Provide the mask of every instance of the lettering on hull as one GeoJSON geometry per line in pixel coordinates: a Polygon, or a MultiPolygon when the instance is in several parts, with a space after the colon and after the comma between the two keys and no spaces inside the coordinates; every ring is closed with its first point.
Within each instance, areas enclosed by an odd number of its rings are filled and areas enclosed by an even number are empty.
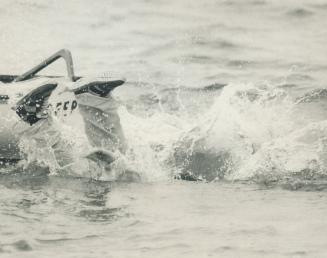
{"type": "Polygon", "coordinates": [[[57,102],[55,108],[55,112],[54,110],[55,115],[58,115],[61,111],[65,117],[66,115],[67,117],[67,112],[68,112],[72,113],[77,107],[78,105],[76,100],[71,101],[57,102]]]}

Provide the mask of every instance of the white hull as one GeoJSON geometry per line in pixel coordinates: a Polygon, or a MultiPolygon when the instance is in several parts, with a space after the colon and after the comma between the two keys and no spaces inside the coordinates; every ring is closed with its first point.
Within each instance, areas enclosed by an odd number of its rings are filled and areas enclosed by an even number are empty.
{"type": "MultiPolygon", "coordinates": [[[[64,78],[58,78],[54,79],[43,77],[39,78],[10,84],[0,84],[0,95],[7,95],[9,100],[0,102],[0,160],[13,161],[22,159],[24,155],[19,147],[21,138],[31,131],[46,119],[55,119],[56,123],[68,127],[77,134],[86,134],[90,144],[95,147],[113,151],[113,150],[118,149],[123,152],[125,148],[124,136],[121,129],[119,118],[117,112],[117,102],[109,95],[105,97],[100,97],[86,92],[76,96],[73,92],[67,91],[67,87],[71,87],[71,83],[64,78]],[[47,117],[31,125],[19,117],[15,109],[17,102],[30,91],[48,83],[53,83],[57,83],[57,87],[51,94],[48,100],[47,117]]],[[[59,130],[57,125],[54,130],[59,130]]]]}
{"type": "Polygon", "coordinates": [[[93,78],[89,79],[75,76],[70,52],[66,50],[61,50],[56,53],[33,68],[20,76],[0,75],[0,161],[13,162],[36,155],[36,159],[43,159],[52,155],[60,167],[68,166],[73,152],[70,142],[75,139],[77,143],[84,137],[90,147],[99,149],[93,152],[88,157],[99,156],[107,160],[112,160],[111,152],[124,152],[126,148],[125,140],[117,110],[117,104],[111,95],[111,91],[116,87],[124,83],[124,79],[104,78],[93,78]],[[64,58],[67,68],[68,77],[58,77],[36,76],[38,72],[59,58],[64,58]]]}

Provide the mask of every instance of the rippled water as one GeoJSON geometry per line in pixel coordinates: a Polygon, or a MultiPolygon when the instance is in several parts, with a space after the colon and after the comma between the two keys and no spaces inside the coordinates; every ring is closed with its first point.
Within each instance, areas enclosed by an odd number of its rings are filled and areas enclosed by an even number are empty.
{"type": "MultiPolygon", "coordinates": [[[[327,1],[266,1],[262,0],[234,1],[140,1],[65,1],[10,0],[2,2],[0,9],[0,69],[2,74],[20,73],[58,49],[65,47],[73,52],[77,74],[88,75],[115,72],[127,77],[128,83],[115,91],[114,96],[122,102],[119,112],[129,148],[126,158],[132,168],[141,174],[141,183],[113,183],[53,175],[49,176],[40,168],[0,174],[0,252],[1,256],[34,257],[50,256],[80,257],[325,257],[327,253],[326,193],[327,177],[327,128],[326,101],[327,8],[327,1]],[[174,179],[179,172],[191,173],[203,181],[185,182],[174,179]]],[[[59,65],[48,73],[63,73],[59,65]]]]}

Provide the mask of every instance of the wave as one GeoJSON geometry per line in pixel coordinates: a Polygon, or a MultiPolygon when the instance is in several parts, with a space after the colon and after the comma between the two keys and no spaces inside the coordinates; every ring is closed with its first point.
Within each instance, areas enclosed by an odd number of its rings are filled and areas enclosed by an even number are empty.
{"type": "Polygon", "coordinates": [[[295,9],[291,10],[288,12],[287,13],[288,16],[296,17],[298,18],[302,18],[306,17],[311,16],[315,13],[307,9],[301,8],[297,8],[295,9]]]}
{"type": "MultiPolygon", "coordinates": [[[[147,133],[141,137],[143,145],[148,147],[147,151],[140,151],[143,157],[154,158],[150,164],[156,164],[158,168],[169,167],[168,171],[173,171],[175,175],[179,173],[188,173],[207,181],[225,180],[230,181],[241,180],[257,182],[278,182],[282,183],[289,178],[299,179],[299,175],[303,175],[303,180],[315,180],[326,175],[326,150],[327,116],[323,114],[321,106],[325,103],[316,102],[306,96],[314,96],[318,94],[323,100],[324,90],[313,92],[304,96],[308,102],[304,103],[298,99],[293,99],[285,90],[270,86],[257,86],[250,84],[236,84],[224,87],[220,95],[215,97],[209,110],[205,112],[200,109],[187,117],[181,110],[174,109],[174,112],[164,111],[152,114],[150,118],[129,118],[128,120],[139,119],[138,123],[147,133]],[[154,148],[150,146],[162,146],[159,148],[154,148]],[[160,161],[156,158],[161,155],[160,161]],[[166,127],[170,128],[164,133],[166,127]]],[[[128,141],[132,142],[139,137],[136,132],[128,141]]],[[[187,101],[180,98],[180,105],[187,101]]],[[[155,170],[153,166],[148,172],[155,170]]],[[[135,144],[136,150],[139,144],[135,144]]]]}
{"type": "MultiPolygon", "coordinates": [[[[215,181],[236,181],[253,182],[269,186],[278,185],[290,189],[326,189],[327,167],[327,119],[325,99],[327,89],[316,89],[298,98],[294,98],[284,89],[270,85],[238,84],[223,85],[218,84],[200,89],[167,89],[148,95],[141,96],[134,103],[134,109],[123,105],[119,110],[122,126],[128,145],[126,153],[113,169],[121,171],[127,167],[139,175],[138,180],[146,181],[170,180],[179,175],[191,175],[187,178],[210,182],[215,181]],[[134,112],[139,108],[143,113],[134,112]]],[[[81,150],[86,151],[82,136],[72,137],[73,132],[68,127],[62,127],[61,131],[66,140],[66,145],[58,148],[70,148],[73,153],[74,164],[64,169],[58,169],[54,153],[36,149],[32,141],[25,140],[25,148],[34,154],[23,165],[29,164],[33,173],[43,170],[33,165],[51,168],[43,171],[45,175],[78,176],[87,176],[94,179],[104,178],[98,175],[105,172],[104,168],[95,166],[96,161],[86,166],[81,160],[81,150]]],[[[16,167],[15,173],[19,173],[16,167]]]]}

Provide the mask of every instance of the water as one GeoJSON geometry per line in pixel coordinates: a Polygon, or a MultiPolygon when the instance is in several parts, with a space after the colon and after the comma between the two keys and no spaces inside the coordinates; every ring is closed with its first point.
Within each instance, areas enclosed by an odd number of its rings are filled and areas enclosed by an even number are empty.
{"type": "MultiPolygon", "coordinates": [[[[200,1],[192,3],[186,0],[172,1],[62,1],[13,0],[1,2],[0,73],[21,73],[53,52],[65,46],[73,52],[77,75],[90,75],[115,72],[127,77],[128,83],[115,91],[114,95],[122,104],[119,112],[129,148],[125,158],[129,166],[140,173],[141,183],[112,183],[65,177],[56,174],[46,175],[48,170],[32,166],[28,171],[12,170],[0,176],[0,251],[2,256],[51,257],[154,257],[326,257],[326,221],[326,142],[327,120],[325,100],[327,37],[325,29],[327,22],[327,1],[200,1]],[[186,182],[173,179],[180,172],[190,173],[203,180],[198,182],[186,182]]],[[[61,74],[62,70],[59,64],[48,73],[61,74]]]]}

